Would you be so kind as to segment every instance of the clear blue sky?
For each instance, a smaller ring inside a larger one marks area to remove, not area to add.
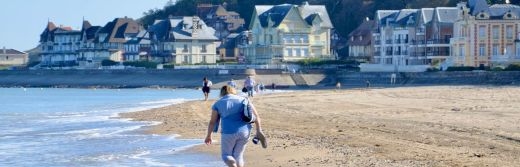
[[[39,36],[44,29],[48,20],[55,23],[56,26],[62,25],[71,27],[75,29],[81,29],[82,19],[88,20],[93,25],[103,26],[108,22],[118,17],[128,17],[137,19],[143,16],[143,12],[156,8],[162,9],[168,0],[6,0],[2,2],[0,13],[0,48],[4,47],[16,49],[21,51],[25,51],[38,46]]]

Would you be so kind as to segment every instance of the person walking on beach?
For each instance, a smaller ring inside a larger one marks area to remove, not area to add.
[[[212,144],[212,132],[215,132],[215,125],[218,125],[219,119],[221,123],[221,159],[230,167],[243,167],[245,163],[244,160],[244,152],[251,133],[252,128],[251,124],[242,120],[243,104],[245,98],[237,95],[235,89],[226,85],[221,88],[220,95],[221,98],[213,104],[211,118],[208,125],[207,134],[204,142],[208,145]],[[256,136],[259,137],[263,147],[266,148],[267,146],[261,127],[261,121],[258,113],[251,102],[249,102],[252,111],[256,118],[255,124],[256,128]]]
[[[252,76],[248,76],[246,80],[244,81],[244,85],[248,91],[248,95],[249,97],[253,97],[254,88],[255,84],[255,81],[250,77]]]
[[[336,84],[336,88],[337,90],[341,89],[341,84],[338,80]]]
[[[210,90],[211,85],[212,87],[212,83],[211,81],[206,78],[208,77],[204,77],[203,80],[203,85],[202,89],[205,99],[206,102],[209,96]]]
[[[226,84],[236,89],[236,81],[235,83],[234,79],[232,79]]]

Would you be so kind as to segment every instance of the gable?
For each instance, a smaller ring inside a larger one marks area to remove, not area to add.
[[[280,24],[286,24],[284,25],[289,27],[287,28],[291,28],[291,26],[303,28],[308,28],[310,27],[304,19],[303,19],[298,10],[295,6],[294,8],[290,9],[288,13],[285,17]],[[276,28],[276,25],[275,26]]]

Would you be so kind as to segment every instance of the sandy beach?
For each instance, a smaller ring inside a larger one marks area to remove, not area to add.
[[[518,166],[520,162],[520,87],[452,86],[437,86],[435,87],[413,87],[373,89],[327,90],[312,90],[254,96],[253,101],[262,118],[264,131],[269,140],[269,147],[264,149],[249,142],[246,152],[246,166],[317,166],[475,166]],[[146,111],[121,114],[122,117],[131,118],[135,120],[158,121],[163,124],[146,128],[147,133],[158,134],[179,134],[180,138],[203,139],[205,135],[210,113],[210,107],[214,101],[193,101]],[[219,158],[220,146],[218,143],[210,146],[201,145],[187,151],[209,152]],[[220,141],[219,134],[214,134],[214,139]]]

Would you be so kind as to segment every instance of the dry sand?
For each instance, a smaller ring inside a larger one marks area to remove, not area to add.
[[[246,152],[246,166],[274,167],[279,166],[438,166],[520,166],[520,87],[443,87],[415,87],[376,89],[300,91],[256,96],[253,100],[263,121],[264,130],[269,140],[269,146],[266,150],[249,142]],[[161,121],[163,124],[148,128],[150,133],[159,134],[180,134],[182,138],[195,138],[202,139],[205,135],[210,113],[210,106],[214,101],[195,101],[141,112],[122,114],[122,116],[141,120]],[[189,150],[212,153],[219,158],[219,143],[210,146],[202,145]],[[214,134],[215,139],[219,140],[219,134]]]

